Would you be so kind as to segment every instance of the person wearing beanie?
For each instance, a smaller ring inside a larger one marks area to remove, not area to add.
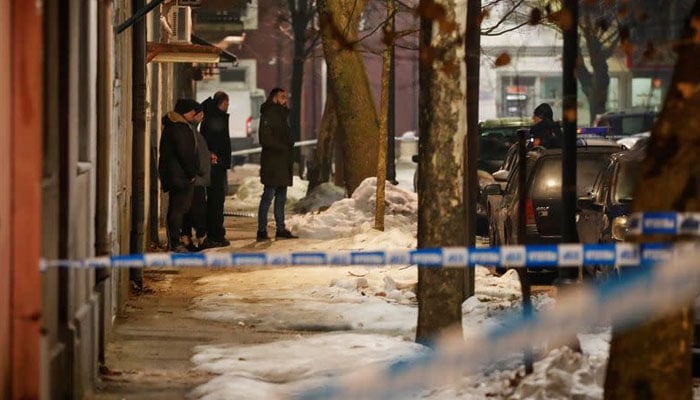
[[[197,172],[194,184],[194,192],[190,208],[184,217],[181,234],[181,241],[189,251],[199,251],[209,247],[205,243],[208,235],[207,222],[207,191],[211,181],[211,154],[205,139],[198,129],[198,125],[202,120],[205,115],[201,106],[191,125],[195,134],[197,153],[198,157]],[[193,237],[193,228],[195,232],[195,236]]]
[[[530,130],[530,135],[533,147],[558,148],[562,147],[562,134],[561,129],[557,123],[553,119],[553,112],[551,106],[545,102],[536,107],[533,113],[533,119],[534,125]]]
[[[180,241],[180,235],[184,216],[190,208],[194,192],[194,185],[198,170],[198,163],[196,133],[192,128],[191,124],[202,110],[199,103],[191,99],[178,99],[173,111],[166,114],[162,119],[163,126],[159,148],[159,158],[158,171],[163,191],[169,193],[167,217],[167,223],[168,245],[170,250],[176,252],[187,252],[186,248]]]

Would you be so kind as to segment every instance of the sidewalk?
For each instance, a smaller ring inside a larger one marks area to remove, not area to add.
[[[295,336],[299,332],[264,332],[232,322],[208,321],[194,318],[189,311],[194,298],[201,295],[194,283],[198,278],[231,272],[220,269],[204,268],[172,269],[148,270],[144,272],[145,293],[132,296],[127,303],[125,311],[117,320],[107,348],[106,362],[98,392],[85,398],[98,400],[117,399],[183,399],[195,387],[208,381],[213,376],[193,370],[193,365],[190,361],[195,346],[209,344],[225,343],[234,344],[265,343]],[[236,251],[255,250],[255,218],[226,217],[227,236]]]

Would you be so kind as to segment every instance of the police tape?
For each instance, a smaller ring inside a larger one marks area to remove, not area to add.
[[[627,225],[627,234],[636,235],[649,235],[653,234],[670,235],[679,235],[700,236],[700,213],[690,212],[683,212],[679,213],[671,212],[646,212],[632,214],[629,218]]]
[[[442,387],[450,393],[448,385],[458,384],[460,380],[477,373],[491,362],[510,357],[528,346],[547,343],[549,349],[568,344],[572,337],[593,327],[614,325],[616,331],[627,331],[656,317],[668,314],[690,304],[700,292],[700,253],[696,244],[675,246],[668,259],[653,268],[638,268],[630,270],[625,279],[609,281],[599,286],[586,286],[560,294],[556,307],[528,316],[516,315],[502,325],[487,331],[479,337],[465,341],[461,329],[450,330],[435,340],[433,350],[418,353],[413,357],[400,359],[388,364],[374,365],[338,377],[302,392],[295,398],[306,400],[335,399],[389,399],[422,398],[428,388],[432,394],[439,394]]]
[[[39,267],[42,271],[52,268],[144,268],[167,267],[225,267],[248,266],[350,266],[417,265],[427,267],[471,267],[479,265],[502,267],[551,268],[591,265],[615,267],[632,267],[665,260],[672,254],[672,246],[668,244],[651,244],[618,243],[597,245],[575,244],[487,247],[456,247],[413,249],[355,251],[255,253],[236,253],[214,252],[192,253],[154,253],[98,257],[81,260],[42,260]]]

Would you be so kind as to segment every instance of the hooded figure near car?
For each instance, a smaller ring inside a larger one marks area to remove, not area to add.
[[[530,130],[530,135],[533,141],[533,146],[537,147],[538,146],[548,148],[562,148],[562,132],[560,126],[553,119],[553,112],[551,106],[545,102],[536,107],[533,113],[533,120],[535,124]]]

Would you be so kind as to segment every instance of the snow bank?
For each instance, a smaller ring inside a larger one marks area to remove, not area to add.
[[[374,216],[376,204],[376,178],[368,178],[363,181],[350,198],[337,201],[324,211],[293,216],[288,219],[287,224],[293,232],[297,233],[300,237],[322,239],[332,239],[346,237],[351,237],[358,234],[365,234],[369,236],[365,240],[372,241],[370,230],[374,225]],[[385,234],[379,240],[383,241],[391,236],[388,232],[404,232],[415,238],[417,227],[417,195],[399,188],[392,185],[386,185],[385,214]]]

